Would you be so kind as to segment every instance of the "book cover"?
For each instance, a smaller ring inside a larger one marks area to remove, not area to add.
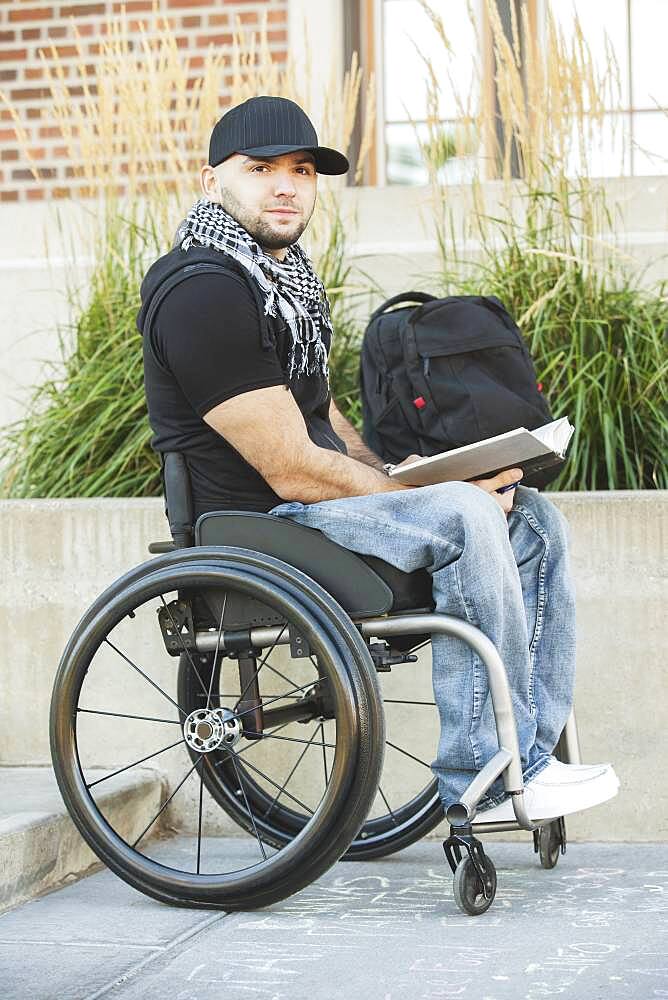
[[[481,441],[419,460],[390,472],[390,477],[405,485],[422,486],[442,482],[489,478],[507,469],[521,467],[525,475],[563,462],[574,429],[566,416],[532,431],[522,427]]]

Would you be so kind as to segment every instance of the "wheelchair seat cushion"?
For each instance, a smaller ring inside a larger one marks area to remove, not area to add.
[[[435,607],[432,592],[432,579],[429,573],[422,568],[409,573],[401,570],[385,561],[379,557],[371,555],[360,555],[359,558],[372,568],[390,588],[393,595],[392,612],[423,610],[433,611]]]
[[[434,609],[430,576],[424,569],[407,574],[374,556],[361,556],[335,543],[318,530],[264,513],[219,511],[202,514],[195,525],[195,544],[200,545],[230,545],[267,553],[301,569],[324,587],[350,615],[359,618],[417,609]]]

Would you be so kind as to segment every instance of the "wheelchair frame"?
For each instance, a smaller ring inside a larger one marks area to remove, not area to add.
[[[483,662],[488,673],[490,691],[499,741],[499,750],[477,775],[459,801],[448,808],[446,817],[452,826],[465,826],[474,818],[478,802],[499,776],[503,775],[505,790],[511,794],[517,822],[476,824],[476,833],[488,833],[519,829],[533,831],[550,821],[546,819],[539,824],[532,823],[527,814],[523,799],[524,787],[516,729],[509,686],[505,669],[495,646],[479,629],[467,622],[452,616],[430,613],[414,615],[408,614],[357,621],[351,619],[364,637],[386,638],[398,635],[421,634],[426,632],[446,635],[463,640],[473,649]],[[270,645],[290,644],[290,636],[282,636],[280,628],[259,627],[251,629],[249,633],[252,645],[260,649]],[[580,758],[575,718],[572,711],[562,737],[562,752],[569,763],[580,763]],[[197,652],[225,651],[224,640],[206,630],[194,635]]]

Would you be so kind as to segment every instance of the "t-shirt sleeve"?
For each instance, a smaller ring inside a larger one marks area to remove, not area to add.
[[[262,347],[257,303],[242,277],[227,273],[219,274],[204,273],[190,276],[171,290],[160,305],[153,325],[155,350],[161,363],[171,371],[192,408],[201,416],[223,401],[246,391],[287,383],[276,350]]]

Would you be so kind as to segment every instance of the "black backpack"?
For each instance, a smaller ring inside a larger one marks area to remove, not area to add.
[[[360,364],[360,380],[364,442],[387,462],[400,462],[410,453],[429,456],[522,427],[532,430],[553,419],[536,379],[536,370],[518,327],[499,299],[492,296],[452,296],[439,299],[427,293],[407,292],[388,299],[372,315],[363,337]],[[561,465],[526,476],[524,484],[541,488],[558,475]],[[390,308],[406,302],[422,304],[394,309]]]

